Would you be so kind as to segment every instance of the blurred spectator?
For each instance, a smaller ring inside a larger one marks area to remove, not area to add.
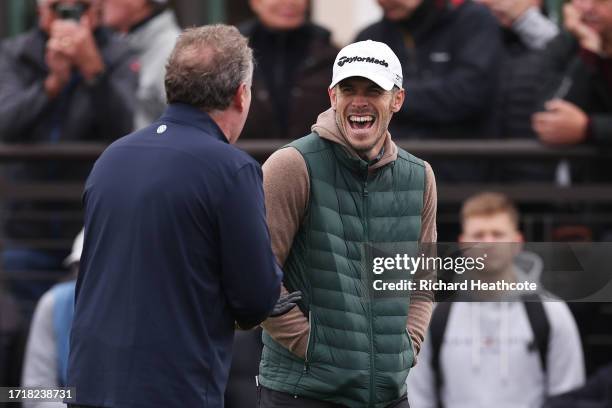
[[[564,24],[567,32],[559,34],[546,48],[546,60],[548,65],[542,70],[555,79],[543,88],[543,99],[547,100],[544,106],[545,111],[537,113],[533,116],[533,127],[543,142],[558,145],[570,145],[588,141],[599,143],[612,143],[612,0],[574,0],[564,6]]]
[[[395,114],[390,130],[395,139],[414,138],[493,138],[496,132],[491,101],[495,94],[498,83],[499,62],[502,49],[500,31],[496,21],[487,8],[470,0],[378,0],[384,11],[383,20],[367,28],[358,35],[357,40],[371,39],[387,43],[402,61],[406,99],[401,111]],[[483,179],[485,172],[484,163],[455,163],[432,161],[432,165],[438,178],[445,181],[471,181]]]
[[[601,368],[612,363],[612,356],[611,352],[612,348],[612,303],[606,302],[574,302],[569,305],[574,316],[577,322],[582,341],[585,358],[585,362],[587,375],[591,375]]]
[[[147,126],[161,116],[166,106],[166,99],[164,83],[165,65],[180,32],[174,13],[167,6],[168,0],[104,0],[103,5],[103,20],[105,25],[125,34],[125,38],[131,47],[137,54],[139,61],[140,75],[137,96],[138,100],[135,111],[135,125],[137,129]]]
[[[594,376],[589,379],[585,385],[581,388],[549,399],[544,406],[544,408],[610,408],[612,405],[612,365],[608,365],[597,372]]]
[[[408,394],[411,408],[438,407],[539,407],[547,395],[556,395],[581,386],[584,381],[584,365],[579,335],[573,318],[566,304],[557,300],[528,299],[522,294],[503,293],[499,298],[484,302],[469,302],[439,303],[434,311],[428,334],[417,365],[408,378]],[[527,261],[535,256],[526,257],[519,263],[517,258],[523,238],[518,228],[518,212],[506,196],[494,193],[483,193],[468,199],[461,210],[462,231],[460,242],[486,244],[488,257],[483,270],[474,274],[473,278],[490,282],[537,281],[541,272],[541,262]]]
[[[505,29],[515,34],[523,45],[529,49],[543,49],[549,41],[553,39],[559,32],[559,30],[555,23],[546,17],[542,11],[542,0],[477,0],[488,7],[499,22]]]
[[[0,137],[3,142],[27,143],[46,142],[109,142],[130,131],[133,126],[133,111],[137,74],[131,66],[133,59],[126,44],[98,26],[99,0],[38,0],[39,27],[0,44]],[[42,221],[25,214],[80,211],[81,206],[77,204],[20,201],[8,203],[8,218],[4,225],[8,241],[3,254],[5,269],[14,271],[39,270],[59,270],[67,251],[35,249],[29,246],[27,240],[56,239],[73,239],[83,221],[68,222],[55,215]],[[28,182],[83,182],[90,169],[87,163],[64,163],[39,160],[12,166],[9,176],[13,181]],[[36,300],[50,285],[45,283],[17,282],[12,286],[21,299]]]
[[[72,251],[64,262],[71,270],[71,279],[66,282],[57,284],[43,295],[38,303],[32,320],[25,354],[22,381],[22,387],[66,387],[66,374],[69,345],[69,337],[74,311],[74,298],[76,278],[83,246],[83,231],[81,231],[74,240]],[[23,408],[63,408],[65,404],[58,402],[23,402]]]
[[[325,29],[307,21],[309,0],[250,0],[250,6],[256,15],[256,19],[245,23],[240,27],[241,32],[249,38],[250,44],[254,51],[256,62],[252,88],[253,102],[241,138],[294,139],[304,136],[315,122],[319,113],[329,107],[329,99],[327,89],[333,63],[338,50],[330,43],[330,33]]]
[[[23,353],[24,333],[24,327],[23,320],[16,303],[12,297],[4,291],[2,278],[0,275],[0,386],[19,386],[20,382],[21,364],[21,357]],[[0,407],[5,406],[0,401]]]
[[[505,139],[510,138],[538,139],[531,126],[531,116],[537,109],[537,99],[541,78],[541,49],[560,32],[558,27],[544,15],[541,9],[543,0],[478,0],[490,9],[503,29],[503,45],[504,51],[501,67],[501,81],[495,104],[500,136]],[[555,164],[523,160],[506,160],[495,164],[495,179],[502,182],[513,181],[553,181],[555,173]]]

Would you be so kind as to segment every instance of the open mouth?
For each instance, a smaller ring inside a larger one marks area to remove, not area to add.
[[[367,129],[371,128],[376,120],[374,116],[370,115],[349,115],[348,119],[351,129],[358,130]]]

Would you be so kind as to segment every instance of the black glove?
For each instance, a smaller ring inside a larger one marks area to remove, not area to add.
[[[276,317],[281,316],[289,312],[292,308],[296,306],[296,302],[300,300],[302,295],[301,291],[294,291],[296,292],[289,293],[285,295],[281,295],[269,316],[270,317]]]

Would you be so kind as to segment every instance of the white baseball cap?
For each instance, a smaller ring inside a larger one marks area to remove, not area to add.
[[[389,91],[395,86],[402,88],[403,84],[402,68],[399,59],[389,46],[384,43],[370,40],[366,40],[350,44],[340,50],[335,60],[333,68],[333,77],[329,88],[332,88],[341,81],[347,78],[356,76],[366,78],[374,82],[385,90]]]
[[[80,262],[81,255],[83,250],[84,230],[82,229],[76,237],[73,243],[72,252],[67,256],[63,262],[64,266],[68,267],[69,266],[76,262]]]

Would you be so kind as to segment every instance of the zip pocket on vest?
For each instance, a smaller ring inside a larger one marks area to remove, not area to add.
[[[409,368],[411,368],[415,365],[414,364],[416,357],[416,350],[415,350],[413,342],[409,332],[408,328],[405,328],[405,332],[407,336],[411,354],[412,358]]]
[[[307,341],[305,357],[304,372],[307,372],[309,368],[311,349],[311,339],[313,332],[313,326],[312,311],[309,311],[308,319],[309,323],[309,328]]]

